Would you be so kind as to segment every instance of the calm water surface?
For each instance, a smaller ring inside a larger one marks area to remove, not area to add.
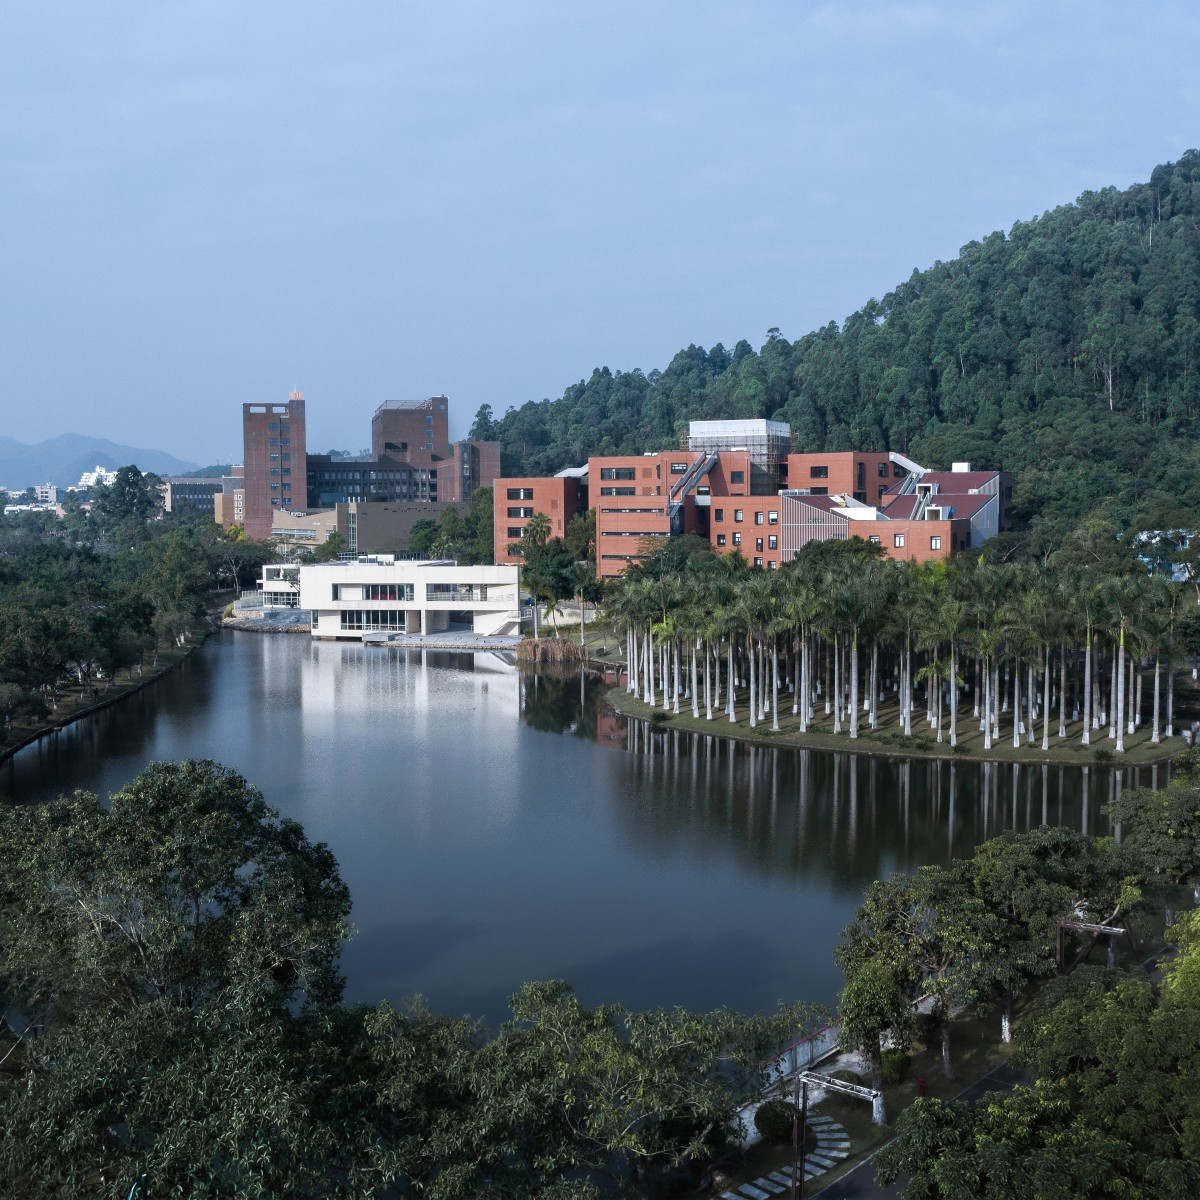
[[[871,879],[965,854],[1002,829],[1061,822],[1093,833],[1109,831],[1100,809],[1116,786],[1157,782],[1157,774],[914,762],[819,752],[752,749],[714,737],[655,731],[604,712],[599,678],[525,678],[504,656],[401,651],[224,632],[159,684],[22,752],[0,768],[0,791],[23,802],[84,788],[106,795],[154,760],[210,756],[240,770],[282,812],[303,822],[311,838],[331,844],[353,896],[356,933],[343,957],[348,999],[371,1001],[423,993],[437,1009],[502,1019],[505,999],[524,979],[566,977],[588,1003],[758,1009],[784,998],[834,1002],[840,981],[831,953]]]

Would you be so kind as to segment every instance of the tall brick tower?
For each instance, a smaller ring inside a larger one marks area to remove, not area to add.
[[[307,507],[307,475],[305,405],[302,392],[293,391],[286,404],[243,404],[243,419],[245,494],[245,536],[265,540],[271,534],[274,511]]]

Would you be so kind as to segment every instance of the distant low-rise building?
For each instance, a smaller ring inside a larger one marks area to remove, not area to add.
[[[282,548],[304,549],[322,544],[335,532],[343,537],[346,553],[354,556],[366,553],[397,551],[408,546],[413,527],[419,521],[439,521],[444,510],[450,506],[465,515],[467,505],[460,503],[351,501],[337,503],[327,508],[288,511],[276,510],[270,538]]]
[[[424,634],[446,632],[458,627],[478,635],[519,634],[521,619],[516,566],[460,566],[452,562],[400,560],[393,555],[370,555],[351,560],[299,567],[299,608],[310,610],[312,637],[361,640],[365,633]]]
[[[168,476],[163,478],[161,485],[164,511],[175,513],[186,511],[206,514],[213,512],[216,496],[223,494],[223,482],[221,476]]]
[[[587,504],[596,514],[596,567],[601,578],[618,577],[630,563],[644,559],[660,541],[690,533],[707,539],[718,553],[740,553],[753,566],[774,571],[810,541],[859,537],[879,547],[887,557],[908,562],[942,558],[979,546],[1011,525],[1011,478],[1004,472],[973,470],[970,463],[954,463],[950,471],[930,471],[898,452],[791,453],[787,426],[769,421],[693,422],[685,450],[589,458],[587,466],[568,473],[587,478]],[[553,522],[566,501],[562,478],[497,479],[494,496],[497,560],[536,512],[544,512]]]

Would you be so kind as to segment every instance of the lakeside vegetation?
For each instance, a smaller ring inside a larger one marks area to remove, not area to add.
[[[1163,742],[1175,734],[1177,669],[1200,653],[1200,615],[1191,586],[1150,574],[1128,545],[1107,538],[1071,540],[1043,564],[994,564],[981,555],[928,564],[896,563],[862,539],[808,544],[776,573],[750,569],[739,556],[717,556],[703,539],[683,538],[669,543],[629,569],[607,596],[606,613],[626,637],[627,692],[642,704],[634,712],[692,716],[686,727],[753,736],[797,735],[823,745],[991,756],[1040,757],[1067,747],[1087,748],[1093,758],[1166,756]]]
[[[605,1195],[648,1197],[694,1191],[715,1164],[736,1164],[739,1105],[767,1081],[768,1055],[824,1020],[818,1006],[789,1002],[768,1016],[583,1006],[563,981],[528,983],[511,999],[512,1018],[492,1032],[468,1018],[439,1015],[417,999],[404,1005],[346,1006],[338,967],[351,901],[331,851],[272,810],[243,778],[213,761],[154,764],[103,803],[84,792],[41,807],[4,805],[0,838],[0,996],[0,1191],[37,1200],[123,1192],[143,1177],[145,1195],[371,1197],[418,1190],[433,1198],[596,1200]],[[918,1042],[940,1041],[946,1077],[953,1075],[951,1009],[1011,1012],[1040,988],[1015,1034],[1015,1054],[1035,1070],[1033,1097],[949,1107],[933,1096],[912,1103],[882,1164],[916,1174],[908,1196],[987,1196],[1029,1173],[1031,1197],[1106,1194],[1089,1186],[1100,1165],[1115,1194],[1184,1198],[1200,1183],[1197,1151],[1200,931],[1193,913],[1178,921],[1180,955],[1161,983],[1126,971],[1083,968],[1055,979],[1058,922],[1083,918],[1136,930],[1142,947],[1163,906],[1200,872],[1200,797],[1194,760],[1184,761],[1166,792],[1125,792],[1111,815],[1124,826],[1123,842],[1047,828],[992,839],[970,859],[874,883],[840,944],[842,1044],[865,1053],[878,1077],[903,1075],[902,1057]],[[991,1154],[962,1167],[964,1139],[987,1137]],[[1006,1048],[1013,1024],[992,1018],[992,1045]],[[1095,938],[1070,934],[1069,957],[1083,960]],[[922,992],[936,997],[932,1014],[915,1015],[911,1001]],[[1060,1152],[1059,1174],[1044,1187],[1048,1151]],[[961,1169],[946,1179],[943,1148]]]
[[[125,466],[111,486],[98,489],[89,511],[69,492],[61,520],[52,513],[24,513],[0,517],[0,706],[0,752],[110,697],[122,671],[124,691],[134,687],[195,641],[216,592],[253,585],[262,564],[270,559],[271,547],[223,532],[212,520],[193,514],[163,514],[157,478]]]

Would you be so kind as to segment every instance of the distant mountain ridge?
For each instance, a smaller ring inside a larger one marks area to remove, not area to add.
[[[75,485],[83,473],[98,466],[113,469],[133,464],[144,472],[150,471],[160,474],[187,474],[197,469],[197,464],[179,459],[163,451],[125,446],[106,439],[68,433],[29,446],[10,437],[0,436],[0,487],[19,489],[49,482],[61,487]]]

